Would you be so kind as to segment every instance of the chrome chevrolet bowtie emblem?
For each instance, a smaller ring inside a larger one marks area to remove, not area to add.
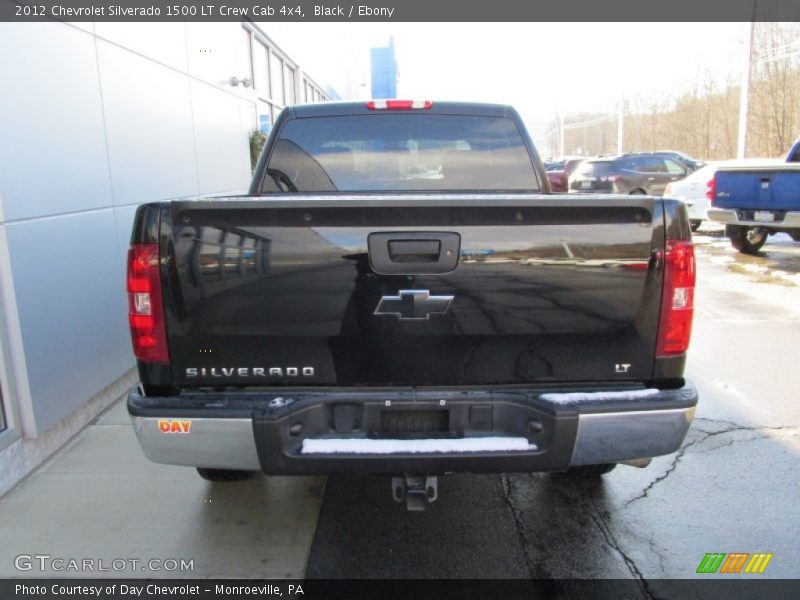
[[[444,296],[431,296],[429,290],[400,290],[397,296],[383,296],[378,304],[374,314],[379,315],[392,315],[397,317],[401,320],[427,320],[431,314],[444,314],[454,297],[450,295]]]

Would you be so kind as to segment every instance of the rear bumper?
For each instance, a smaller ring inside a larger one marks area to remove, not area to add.
[[[741,217],[739,211],[732,209],[710,208],[707,212],[708,219],[714,221],[727,224],[778,229],[791,229],[800,228],[800,212],[794,211],[786,212],[782,221],[765,222],[750,220]]]
[[[471,472],[559,471],[571,466],[617,462],[669,454],[679,448],[691,423],[698,397],[695,388],[688,383],[680,389],[659,391],[645,398],[629,399],[614,393],[628,394],[633,388],[604,388],[557,390],[571,392],[607,392],[603,399],[588,397],[576,403],[547,400],[554,390],[508,388],[474,391],[327,389],[184,393],[176,397],[143,397],[136,388],[129,393],[128,407],[140,445],[148,459],[160,463],[226,469],[258,470],[271,474],[373,473],[377,474]],[[386,419],[399,413],[404,415],[437,414],[444,417],[445,429],[416,435],[427,439],[460,440],[467,438],[524,438],[527,442],[521,450],[477,451],[392,452],[388,454],[328,453],[302,453],[303,441],[399,438],[386,430]]]

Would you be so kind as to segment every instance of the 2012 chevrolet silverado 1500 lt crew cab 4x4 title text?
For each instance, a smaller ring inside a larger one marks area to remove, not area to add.
[[[544,169],[518,114],[508,106],[378,100],[367,103],[334,103],[289,107],[280,114],[259,160],[248,196],[144,204],[136,215],[129,258],[130,323],[141,383],[129,393],[128,406],[143,452],[154,462],[194,466],[208,480],[236,479],[253,470],[271,474],[369,473],[391,475],[393,495],[413,509],[436,497],[436,475],[451,472],[566,471],[596,477],[619,463],[638,464],[679,449],[693,416],[698,393],[682,378],[693,313],[694,256],[686,210],[677,200],[640,196],[550,195]]]

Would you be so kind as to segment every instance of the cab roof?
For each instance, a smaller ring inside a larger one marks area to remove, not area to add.
[[[446,114],[480,116],[507,117],[516,112],[513,108],[506,105],[482,103],[460,102],[447,102],[433,101],[431,108],[425,108],[398,110],[374,110],[367,108],[367,100],[356,102],[329,102],[297,105],[289,107],[292,117],[296,118],[377,114],[413,114],[417,113],[432,114]]]

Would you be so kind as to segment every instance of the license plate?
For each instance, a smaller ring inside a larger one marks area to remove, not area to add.
[[[581,181],[581,188],[584,189],[590,189],[592,186],[592,182],[590,181]]]
[[[767,211],[754,211],[754,220],[760,222],[774,222],[775,216],[773,212]]]
[[[400,435],[442,432],[447,432],[449,423],[449,410],[431,410],[393,411],[381,411],[380,417],[381,433],[389,437]]]

